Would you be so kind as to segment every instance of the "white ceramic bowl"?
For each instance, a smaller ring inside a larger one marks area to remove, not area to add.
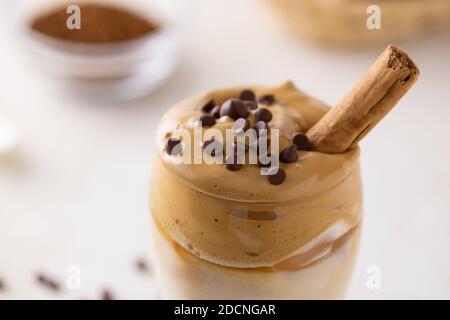
[[[109,0],[105,1],[87,0],[77,1],[77,4],[86,3],[107,3],[134,11],[158,23],[160,27],[158,32],[137,39],[109,44],[91,44],[77,43],[53,38],[34,31],[29,26],[30,20],[41,12],[47,10],[53,6],[69,5],[74,3],[66,0],[51,0],[41,1],[20,0],[10,6],[12,13],[12,38],[17,40],[19,47],[29,61],[38,69],[51,77],[60,89],[83,98],[90,98],[96,101],[111,102],[134,99],[150,94],[156,88],[174,71],[177,64],[179,50],[184,28],[183,21],[184,6],[181,0],[145,0],[125,1]]]

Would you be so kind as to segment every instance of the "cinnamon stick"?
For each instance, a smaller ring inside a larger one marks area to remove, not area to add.
[[[420,71],[406,53],[395,47],[390,45],[380,56],[364,76],[339,103],[322,117],[307,133],[313,149],[318,152],[329,153],[342,153],[356,145],[397,103],[413,85],[418,78]]]

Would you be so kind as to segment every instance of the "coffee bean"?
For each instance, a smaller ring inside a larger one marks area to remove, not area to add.
[[[297,150],[297,146],[293,144],[292,144],[281,151],[280,156],[280,161],[284,162],[285,163],[292,163],[297,161],[298,159]]]
[[[59,285],[59,284],[54,281],[50,279],[47,279],[47,282],[48,286],[51,290],[58,291],[59,291],[60,286]]]
[[[293,137],[293,143],[297,146],[297,150],[299,150],[300,151],[309,149],[310,143],[308,137],[303,133],[296,133]]]
[[[254,92],[251,90],[246,90],[242,91],[239,97],[239,99],[243,100],[244,101],[255,101],[256,97]]]
[[[112,292],[106,289],[105,291],[104,289],[101,295],[101,300],[114,300],[114,296],[113,296]]]
[[[148,264],[142,259],[138,259],[136,262],[136,266],[139,271],[144,272],[148,272],[149,270]]]
[[[60,287],[60,285],[54,280],[43,274],[37,274],[36,278],[39,283],[44,286],[54,291],[59,291]]]
[[[238,163],[237,158],[238,157],[234,154],[232,155],[228,155],[225,160],[225,164],[226,168],[227,169],[231,171],[237,171],[241,169],[242,165]]]
[[[276,167],[269,169],[269,170],[267,178],[270,184],[274,185],[278,185],[282,184],[285,180],[286,179],[286,175],[285,171],[281,168],[277,168]]]
[[[255,111],[255,119],[257,122],[262,121],[263,121],[267,123],[271,121],[273,117],[272,112],[265,108],[260,108]]]
[[[221,110],[220,106],[216,106],[211,110],[210,114],[216,119],[219,119],[220,117],[220,110]]]
[[[204,112],[208,112],[212,110],[216,105],[215,101],[216,100],[212,99],[210,100],[203,106],[201,110]]]
[[[262,104],[269,105],[273,104],[275,101],[275,96],[272,94],[267,94],[269,95],[264,95],[259,98],[259,102]]]
[[[250,126],[250,123],[248,119],[242,118],[240,118],[236,120],[233,125],[233,132],[236,134],[241,134],[245,132]]]
[[[181,141],[177,139],[172,137],[167,140],[165,148],[166,153],[170,155],[176,155],[180,153],[181,151]]]
[[[203,127],[209,127],[214,126],[216,122],[215,118],[211,115],[202,115],[199,120],[202,124]]]
[[[225,101],[221,108],[220,112],[220,116],[227,116],[233,119],[233,120],[237,120],[239,118],[247,118],[249,113],[248,109],[245,105],[244,102],[238,99],[230,99],[226,101]]]

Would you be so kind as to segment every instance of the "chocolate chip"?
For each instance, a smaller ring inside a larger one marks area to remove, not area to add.
[[[236,134],[241,134],[245,132],[250,126],[250,123],[248,119],[242,118],[240,118],[236,120],[233,125],[233,132]]]
[[[114,297],[111,291],[107,290],[103,290],[102,294],[101,295],[101,299],[104,300],[114,300]]]
[[[216,106],[211,110],[210,114],[216,119],[219,119],[220,117],[220,110],[221,110],[220,106]]]
[[[240,100],[234,99],[229,99],[222,104],[220,112],[220,116],[227,116],[235,120],[238,118],[235,111],[235,104],[239,103]]]
[[[265,108],[260,108],[255,111],[255,119],[258,123],[258,121],[263,121],[267,123],[271,121],[273,117],[272,112]]]
[[[242,143],[235,143],[237,142],[233,143],[233,151],[235,155],[236,156],[240,156],[244,154],[245,154],[246,151],[248,151],[249,147],[247,144],[240,142]]]
[[[202,124],[203,127],[209,127],[214,126],[216,122],[215,118],[211,115],[202,115],[199,120]]]
[[[270,128],[268,124],[265,122],[263,121],[259,121],[255,123],[254,128],[257,130],[269,130]]]
[[[269,129],[269,125],[266,122],[262,121],[258,121],[254,126],[255,131],[256,129],[256,134],[259,136],[264,133],[262,131],[260,133],[260,130],[268,130],[265,133],[266,134]]]
[[[265,154],[266,154],[269,148],[270,144],[270,139],[269,139],[263,135],[261,136],[260,136],[256,139],[252,139],[252,140],[249,144],[249,149],[250,149],[255,152],[257,152],[258,155]]]
[[[208,154],[214,157],[217,154],[221,154],[223,151],[223,147],[220,141],[218,141],[213,138],[210,140],[208,140],[203,143],[203,148],[207,154]]]
[[[279,163],[278,164],[278,159],[275,155],[267,154],[265,155],[260,155],[258,158],[258,167],[262,168],[266,168],[277,167]]]
[[[249,144],[249,149],[255,152],[259,151],[258,150],[259,145],[258,140],[259,139],[252,139]]]
[[[169,138],[166,143],[165,150],[169,155],[176,155],[180,153],[181,151],[181,141],[178,139],[171,137],[173,138]]]
[[[276,167],[269,169],[269,170],[267,178],[270,184],[274,185],[278,185],[282,184],[285,180],[286,179],[286,175],[285,171],[281,168],[277,168]]]
[[[220,112],[220,116],[228,116],[234,120],[236,120],[239,118],[247,118],[249,113],[248,109],[245,105],[244,102],[238,99],[230,99],[226,101],[225,101],[221,108]]]
[[[245,106],[247,106],[248,110],[256,110],[258,107],[257,103],[253,101],[244,101]]]
[[[246,90],[242,91],[239,97],[239,99],[243,100],[244,101],[255,101],[256,97],[254,92],[251,90]]]
[[[234,154],[232,155],[228,155],[225,160],[225,165],[228,170],[233,171],[237,171],[241,169],[242,165],[238,163],[237,158],[238,157]]]
[[[252,139],[249,144],[249,149],[252,150],[256,152],[258,151],[259,144],[258,139]]]
[[[297,150],[297,146],[293,144],[291,145],[290,145],[281,151],[280,156],[280,161],[284,162],[285,163],[289,163],[296,162],[298,159]]]
[[[43,274],[38,274],[36,277],[37,281],[42,285],[54,291],[59,291],[60,287],[58,283],[54,280]]]
[[[241,101],[241,103],[237,103],[235,106],[235,111],[239,119],[240,118],[247,118],[249,114],[249,111],[246,105]]]
[[[262,104],[269,105],[273,104],[275,101],[275,96],[272,94],[267,94],[269,95],[264,95],[259,98],[259,102]]]
[[[204,141],[203,145],[202,146],[203,149],[206,149],[209,145],[215,141],[216,140],[212,138],[212,139]]]
[[[308,137],[303,133],[296,133],[293,137],[293,143],[297,146],[297,150],[301,151],[302,150],[306,150],[309,148],[310,144]]]
[[[203,106],[201,110],[204,112],[208,112],[212,110],[216,105],[215,101],[216,100],[212,99],[210,100]]]

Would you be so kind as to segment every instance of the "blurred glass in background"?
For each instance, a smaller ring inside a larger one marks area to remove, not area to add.
[[[450,0],[391,0],[377,1],[363,0],[359,1],[351,0],[269,0],[272,6],[293,31],[303,38],[329,46],[333,45],[354,47],[373,46],[389,43],[396,40],[406,38],[415,38],[430,32],[448,29],[450,25]]]

